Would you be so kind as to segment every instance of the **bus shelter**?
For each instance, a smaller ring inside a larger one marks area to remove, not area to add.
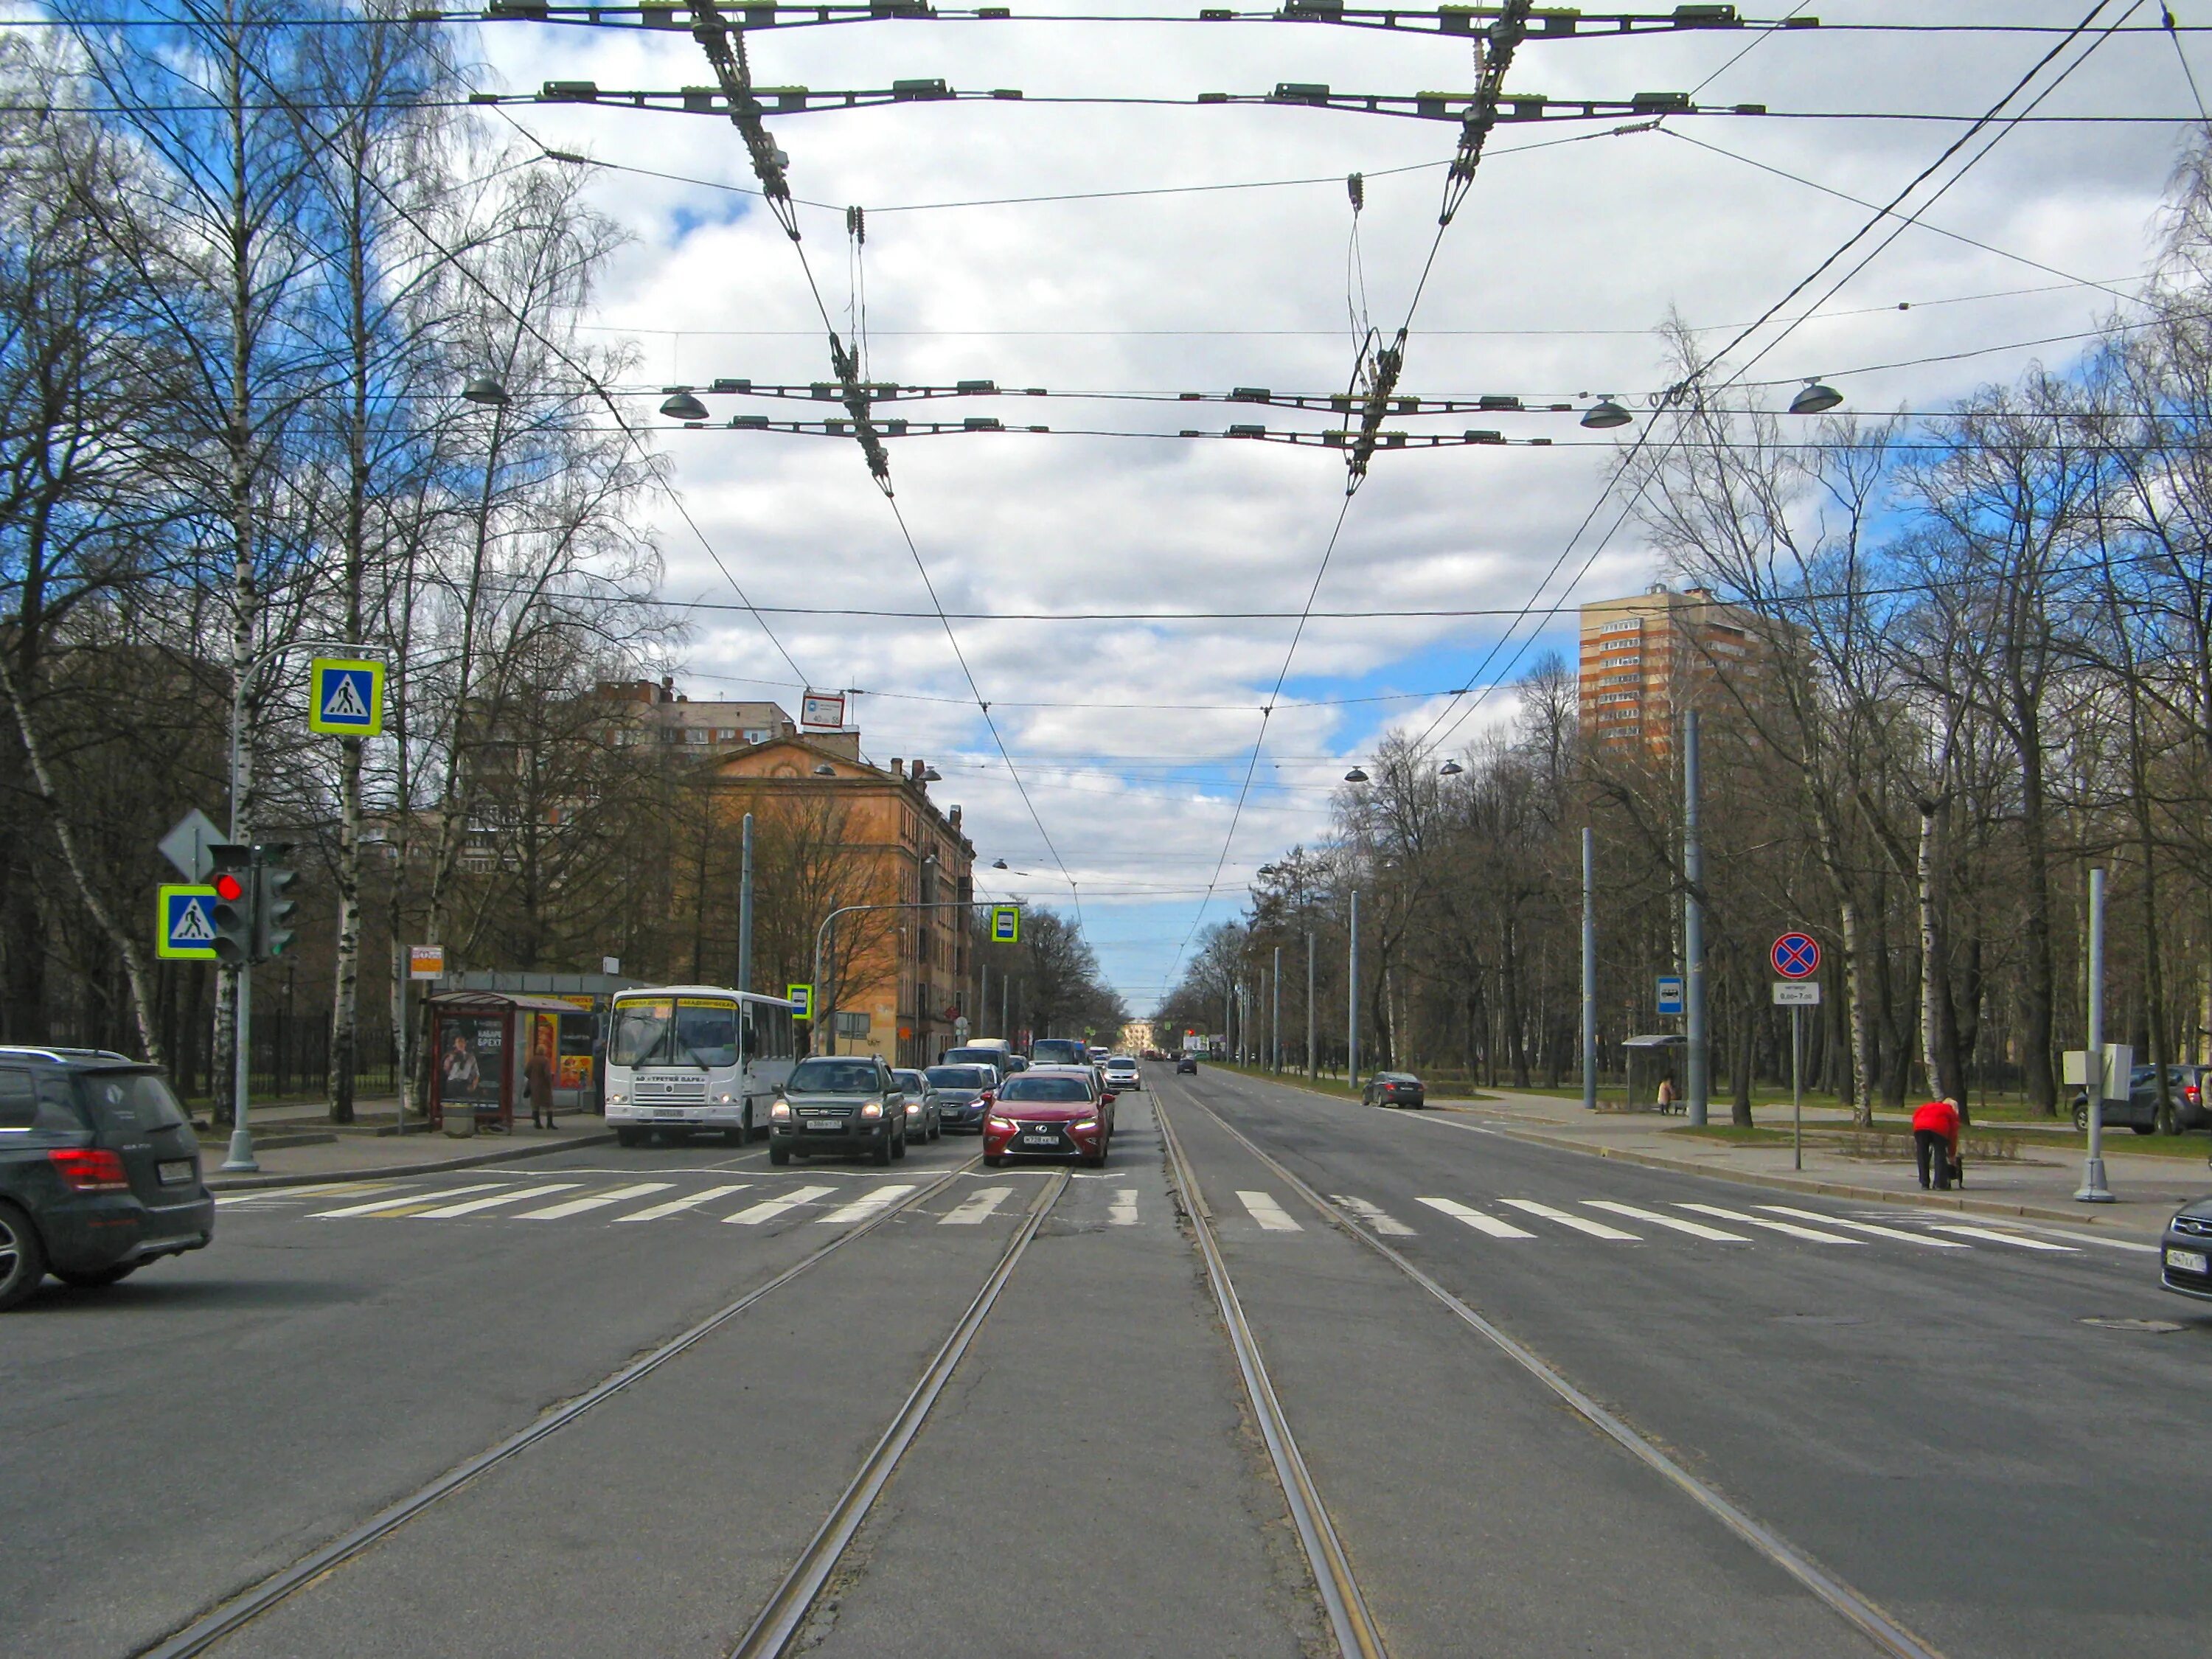
[[[574,1019],[579,1012],[574,1002],[555,996],[459,990],[428,998],[431,1065],[428,1108],[433,1127],[443,1128],[447,1111],[472,1110],[479,1127],[512,1127],[518,1105],[527,1102],[527,1079],[534,1056],[557,1082],[562,1073],[562,1018]]]
[[[1637,1109],[1650,1096],[1655,1099],[1659,1080],[1673,1076],[1674,1068],[1673,1050],[1686,1047],[1686,1037],[1679,1032],[1632,1036],[1622,1042],[1626,1076],[1627,1105],[1630,1109]],[[1639,1072],[1645,1093],[1639,1095]]]

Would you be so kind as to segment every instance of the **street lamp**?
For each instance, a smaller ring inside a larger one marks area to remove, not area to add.
[[[1369,776],[1362,769],[1356,765],[1345,775],[1344,781],[1355,784],[1364,784],[1370,781]]]
[[[489,407],[504,407],[509,401],[508,394],[499,380],[489,375],[480,375],[470,378],[460,394],[463,399],[476,404]]]
[[[1008,862],[1002,858],[994,861],[991,867],[995,870],[1005,871],[1009,868]]]
[[[1613,428],[1630,423],[1634,417],[1627,409],[1613,399],[1607,398],[1600,400],[1583,414],[1579,423],[1585,428],[1598,429]]]
[[[836,774],[835,766],[828,763],[820,763],[812,769],[814,775],[826,777],[835,777]]]
[[[666,398],[661,405],[659,412],[665,416],[683,422],[701,422],[708,418],[709,411],[688,389],[679,389]]]
[[[1844,401],[1842,394],[1832,387],[1817,380],[1810,380],[1796,393],[1788,408],[1791,415],[1814,415],[1826,412],[1837,407]]]
[[[1448,760],[1439,769],[1439,776],[1455,776],[1462,775],[1464,769],[1455,760]]]

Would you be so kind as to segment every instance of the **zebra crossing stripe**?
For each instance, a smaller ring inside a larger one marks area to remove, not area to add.
[[[1786,1222],[1767,1220],[1759,1217],[1706,1204],[1681,1202],[1677,1206],[1717,1218],[1752,1225],[1814,1242],[1856,1246],[1859,1241],[1835,1233]]]
[[[893,1183],[874,1188],[818,1219],[818,1224],[848,1224],[864,1221],[917,1188],[915,1183]]]
[[[1354,1214],[1378,1234],[1394,1237],[1415,1237],[1413,1229],[1397,1220],[1371,1203],[1362,1199],[1340,1194],[1332,1194],[1332,1201]]]
[[[517,1219],[557,1219],[600,1208],[631,1199],[669,1190],[675,1183],[665,1182],[638,1183],[565,1201],[540,1209],[522,1212]]]
[[[419,1193],[406,1196],[389,1198],[316,1213],[314,1219],[361,1216],[391,1211],[405,1206],[439,1202],[461,1194],[486,1191],[509,1184],[502,1182],[483,1182],[448,1188],[432,1196]]]
[[[1448,1199],[1424,1196],[1416,1200],[1493,1237],[1510,1239],[1528,1239],[1537,1237],[1534,1233]]]
[[[420,1212],[421,1218],[455,1218],[508,1203],[532,1200],[556,1192],[574,1189],[584,1183],[571,1182],[533,1186]]]
[[[746,1188],[750,1182],[713,1187],[614,1218],[620,1222],[639,1222],[654,1220],[690,1209]]]
[[[977,1225],[988,1219],[1014,1189],[1010,1187],[995,1187],[978,1189],[975,1193],[940,1218],[939,1224]]]
[[[1730,1232],[1700,1223],[1672,1217],[1622,1202],[1605,1200],[1583,1200],[1589,1206],[1711,1241],[1748,1243],[1753,1242],[1742,1235]]]
[[[726,1224],[751,1225],[763,1224],[793,1209],[815,1201],[836,1192],[838,1188],[830,1186],[815,1185],[798,1188],[781,1197],[762,1200],[723,1218]]]
[[[2032,1250],[2058,1253],[2079,1253],[2075,1247],[2057,1244],[1985,1228],[1960,1224],[1938,1224],[1933,1230],[1957,1236],[2005,1244]]]
[[[1534,1200],[1507,1198],[1498,1200],[1503,1204],[1601,1239],[1620,1242],[1641,1242],[1640,1236],[1601,1223],[1590,1220]]]
[[[1806,1221],[1895,1240],[1902,1240],[1927,1247],[1950,1249],[1969,1249],[1971,1246],[1931,1237],[1901,1229],[1857,1221],[1786,1206],[1767,1205],[1758,1206],[1770,1212],[1790,1216]]]
[[[1273,1195],[1264,1191],[1239,1190],[1237,1194],[1251,1218],[1263,1231],[1302,1231],[1300,1224],[1283,1210]]]

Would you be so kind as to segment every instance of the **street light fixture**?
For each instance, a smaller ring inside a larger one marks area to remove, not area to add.
[[[1837,407],[1844,402],[1843,395],[1833,388],[1817,380],[1809,380],[1796,394],[1789,406],[1789,413],[1795,415],[1814,415],[1826,412]]]
[[[1464,769],[1455,760],[1448,760],[1439,769],[1439,776],[1455,776],[1462,775]]]
[[[994,861],[991,867],[995,870],[1005,871],[1009,868],[1008,862],[1002,858]]]
[[[679,389],[666,398],[660,406],[660,412],[664,416],[684,422],[702,422],[708,418],[709,411],[688,389]]]
[[[460,394],[463,399],[476,404],[489,407],[504,407],[509,401],[508,394],[500,381],[491,375],[479,375],[469,379]]]
[[[1610,398],[1602,398],[1584,413],[1579,423],[1585,428],[1603,429],[1617,428],[1632,422],[1633,416],[1627,409]]]
[[[812,769],[815,776],[834,777],[837,775],[834,765],[827,763],[817,763]]]
[[[934,766],[926,766],[921,780],[926,783],[942,781],[942,775]]]
[[[1344,781],[1357,784],[1364,784],[1370,781],[1367,774],[1356,765],[1345,775]]]

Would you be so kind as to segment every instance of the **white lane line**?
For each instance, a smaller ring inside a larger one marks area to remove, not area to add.
[[[891,1183],[874,1188],[818,1219],[818,1224],[854,1224],[866,1220],[880,1211],[917,1189],[918,1183]]]
[[[1419,1196],[1416,1200],[1492,1237],[1500,1238],[1534,1238],[1535,1234],[1448,1199]]]
[[[1273,1231],[1302,1231],[1300,1224],[1285,1212],[1269,1193],[1263,1191],[1239,1190],[1237,1194],[1251,1218],[1262,1230]]]
[[[468,1193],[483,1191],[507,1186],[507,1182],[483,1182],[446,1189],[435,1194],[419,1192],[410,1195],[387,1199],[317,1213],[313,1218],[337,1218],[369,1214],[414,1203],[427,1202]]]
[[[976,1225],[981,1224],[989,1218],[1014,1189],[1010,1187],[994,1187],[977,1189],[973,1194],[940,1218],[939,1224]]]
[[[368,1193],[390,1190],[395,1182],[386,1181],[366,1182],[331,1182],[283,1188],[271,1188],[239,1193],[219,1193],[215,1195],[216,1205],[222,1206],[276,1199],[298,1200],[326,1196],[334,1193]]]
[[[1752,1225],[1814,1242],[1856,1246],[1859,1241],[1835,1232],[1821,1231],[1792,1223],[1770,1220],[1747,1213],[1706,1204],[1678,1202],[1677,1206],[1717,1218]]]
[[[676,1184],[668,1181],[639,1183],[572,1200],[543,1208],[523,1212],[515,1218],[520,1219],[557,1219],[600,1208],[629,1200],[669,1190]]]
[[[1640,1236],[1598,1222],[1589,1220],[1536,1201],[1521,1199],[1504,1198],[1498,1200],[1502,1204],[1541,1218],[1593,1237],[1611,1241],[1641,1242]]]
[[[1711,1241],[1748,1243],[1753,1242],[1744,1236],[1698,1223],[1672,1217],[1623,1202],[1603,1200],[1582,1200],[1589,1206]]]
[[[811,1203],[836,1192],[837,1188],[832,1186],[811,1185],[797,1188],[781,1197],[759,1201],[724,1218],[726,1224],[752,1225],[764,1224],[795,1208]]]
[[[672,1200],[614,1218],[619,1222],[641,1222],[659,1219],[746,1188],[750,1182],[712,1187],[678,1199]]]
[[[2058,1227],[2045,1226],[2039,1224],[2022,1223],[2019,1225],[2035,1233],[2126,1252],[2157,1255],[2161,1251],[2160,1246],[2094,1235]]]
[[[1139,1221],[1137,1189],[1129,1188],[1115,1189],[1109,1205],[1109,1223],[1114,1225],[1137,1225]]]
[[[1332,1194],[1332,1201],[1358,1217],[1380,1235],[1397,1237],[1415,1237],[1413,1229],[1397,1220],[1369,1201],[1358,1198],[1340,1194]]]
[[[573,1189],[584,1184],[572,1182],[534,1186],[421,1212],[419,1218],[450,1218],[462,1217],[507,1203],[532,1200],[556,1192]]]
[[[1936,1224],[1932,1230],[1961,1237],[2002,1243],[2027,1249],[2057,1253],[2079,1253],[2071,1246],[2057,1244],[1990,1229],[1962,1224]]]
[[[1965,1250],[1972,1247],[1929,1237],[1905,1230],[1857,1221],[1787,1206],[1766,1205],[1759,1206],[1763,1210],[1827,1226],[1838,1227],[1876,1237],[1904,1241],[1927,1247]]]

